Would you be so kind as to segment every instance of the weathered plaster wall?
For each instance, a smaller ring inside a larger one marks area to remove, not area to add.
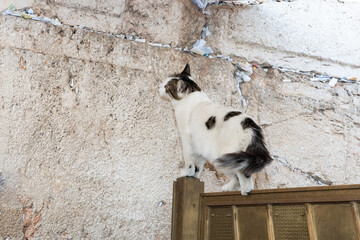
[[[296,75],[279,73],[277,69],[272,69],[267,73],[260,69],[253,74],[254,80],[249,83],[243,84],[243,92],[249,102],[249,107],[247,111],[250,115],[255,116],[265,132],[271,152],[274,157],[274,163],[267,170],[260,173],[258,177],[259,188],[278,187],[292,187],[336,184],[358,184],[360,180],[360,84],[340,84],[333,88],[325,83],[314,83],[303,77]],[[291,80],[291,83],[283,83],[283,79]]]
[[[159,83],[168,75],[182,69],[186,61],[191,64],[194,78],[213,100],[226,105],[241,108],[233,74],[235,67],[227,61],[207,58],[166,48],[160,48],[87,31],[66,25],[57,27],[39,22],[4,16],[0,20],[0,227],[0,238],[19,239],[24,236],[36,239],[169,239],[170,229],[172,181],[180,174],[181,148],[170,104],[160,98],[157,89]],[[267,188],[360,183],[360,84],[339,84],[333,89],[325,83],[311,83],[303,76],[280,73],[272,69],[267,73],[258,68],[252,76],[252,81],[241,85],[249,105],[245,111],[256,119],[264,129],[271,152],[275,157],[274,163],[256,176],[256,188]],[[155,19],[167,16],[150,10],[150,4],[144,11],[153,16],[141,19],[149,25],[141,31],[147,32],[150,40],[174,41],[176,46],[182,41],[186,28],[177,28],[182,22],[176,18],[184,19],[185,23],[197,20],[192,14],[194,10],[184,11],[166,25],[149,24]],[[112,31],[98,16],[91,21],[76,15],[75,11],[86,11],[84,7],[69,7],[77,22],[72,24],[69,16],[68,25],[91,23],[102,31]],[[221,184],[212,171],[206,170],[203,175],[206,191],[220,191]],[[48,8],[43,7],[45,13],[65,11],[67,5],[58,1],[48,1]],[[199,37],[202,25],[201,21],[194,31],[189,33],[185,45]],[[105,5],[94,6],[89,3],[88,15],[90,19],[92,9],[104,7],[100,14],[107,15]],[[117,22],[115,17],[108,20],[108,24]],[[282,83],[283,78],[290,79],[292,83]],[[229,14],[238,10],[228,9]],[[152,38],[151,29],[156,33]]]
[[[165,1],[161,0],[149,1],[136,0],[128,1],[98,1],[94,0],[86,1],[75,1],[63,0],[49,1],[35,0],[32,6],[35,11],[49,17],[58,17],[64,24],[85,26],[89,28],[108,33],[130,35],[136,35],[156,43],[170,44],[171,46],[190,47],[197,39],[205,22],[205,19],[200,11],[194,7],[191,1],[184,0],[176,1]]]
[[[35,12],[46,16],[59,18],[61,22],[70,25],[78,25],[113,34],[136,35],[151,42],[157,42],[173,46],[190,48],[200,36],[202,26],[208,25],[213,34],[207,39],[208,45],[221,54],[243,57],[250,61],[293,68],[304,71],[314,71],[340,77],[360,77],[360,31],[358,27],[360,7],[360,2],[343,2],[336,0],[299,0],[288,2],[268,2],[260,5],[237,7],[212,6],[207,9],[213,14],[206,17],[195,7],[190,0],[172,1],[97,1],[79,1],[57,0],[53,1],[23,0],[17,4],[23,8],[26,4],[34,8]]]
[[[354,3],[342,3],[336,0],[297,0],[289,2],[274,2],[253,6],[247,6],[234,8],[214,6],[208,9],[213,13],[208,19],[208,25],[213,33],[207,41],[210,46],[226,55],[234,55],[244,57],[250,61],[293,68],[304,71],[314,71],[340,77],[360,77],[360,31],[358,27],[360,20],[360,2]]]
[[[237,95],[227,94],[234,90],[233,66],[227,62],[199,57],[165,48],[152,47],[146,44],[132,42],[64,26],[57,27],[39,22],[5,16],[0,18],[0,83],[1,103],[0,108],[1,150],[0,154],[1,190],[0,209],[1,219],[0,238],[21,239],[25,228],[25,236],[32,236],[36,239],[101,239],[168,239],[170,232],[172,181],[178,178],[182,152],[170,104],[159,97],[158,85],[170,74],[181,70],[187,61],[191,64],[195,79],[219,102],[236,105]],[[208,189],[219,190],[219,185],[213,173],[206,173]],[[22,220],[23,214],[28,215],[28,223]],[[158,207],[160,201],[165,203]]]
[[[10,0],[0,0],[0,11],[8,7],[9,7],[10,4],[15,4],[16,6],[16,8],[20,9],[32,6],[34,2],[34,0],[18,0],[14,1]]]

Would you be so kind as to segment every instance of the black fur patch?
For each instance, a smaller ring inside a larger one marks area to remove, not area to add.
[[[219,163],[220,167],[230,168],[234,169],[238,168],[246,177],[250,177],[254,173],[259,171],[272,161],[269,151],[267,150],[261,128],[250,118],[245,118],[241,123],[244,130],[250,128],[253,132],[253,134],[251,142],[248,146],[245,151],[238,152],[226,154],[215,160]]]
[[[256,130],[261,131],[261,128],[250,118],[245,118],[241,123],[242,126],[244,130],[248,128],[251,128]]]
[[[190,65],[187,63],[184,69],[181,74],[182,75],[184,75],[191,76],[190,69]]]
[[[247,146],[246,152],[253,155],[257,157],[258,161],[253,161],[251,165],[250,165],[245,169],[243,170],[244,174],[246,174],[250,175],[254,172],[260,171],[264,166],[272,161],[272,159],[268,150],[267,150],[261,128],[250,118],[245,118],[241,123],[242,126],[244,130],[248,128],[251,128],[253,132],[253,135],[251,143]]]
[[[188,88],[188,93],[194,92],[197,91],[201,91],[200,87],[191,79],[190,66],[191,65],[187,64],[186,65],[184,69],[180,74],[176,74],[175,77],[177,77],[181,79],[181,80],[185,82]]]
[[[190,93],[198,91],[201,91],[200,87],[193,81],[187,76],[183,76],[179,75],[180,76],[174,76],[174,79],[171,80],[166,84],[165,89],[166,93],[171,97],[174,99],[179,100],[181,100],[181,96],[180,98],[178,90],[178,84],[183,84],[183,86],[181,90],[182,93],[190,94]],[[182,83],[179,83],[179,81],[182,81]]]
[[[216,118],[215,116],[211,116],[207,121],[205,124],[208,130],[209,128],[209,130],[215,127],[216,122]]]
[[[231,118],[239,115],[243,113],[239,111],[232,111],[230,112],[229,112],[225,115],[224,120],[225,121],[226,121]]]
[[[179,75],[175,76],[179,78],[187,85],[188,89],[189,94],[190,93],[198,91],[201,91],[201,89],[193,80],[192,81],[188,75],[179,74],[181,75]]]
[[[182,99],[178,96],[178,93],[177,86],[179,79],[174,79],[170,80],[167,84],[166,83],[165,90],[168,95],[174,99],[178,100]]]
[[[179,100],[181,100],[181,97],[179,96],[179,92],[185,95],[192,93],[192,92],[201,91],[201,89],[192,79],[190,73],[190,65],[188,64],[187,63],[184,69],[180,74],[176,74],[172,75],[172,79],[166,84],[165,89],[167,94],[174,99]]]

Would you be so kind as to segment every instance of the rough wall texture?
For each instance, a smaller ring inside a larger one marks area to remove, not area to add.
[[[205,19],[200,11],[194,7],[191,1],[184,0],[176,1],[165,1],[161,0],[149,1],[136,0],[128,1],[124,0],[120,1],[106,1],[106,3],[94,0],[86,1],[71,1],[67,0],[45,1],[39,1],[35,0],[33,4],[35,11],[51,17],[58,17],[64,24],[73,25],[80,25],[100,31],[116,34],[137,35],[152,42],[157,42],[165,44],[171,44],[172,46],[191,47],[200,34],[202,28],[205,23]]]
[[[243,91],[250,103],[247,111],[250,115],[258,117],[258,121],[265,131],[271,151],[275,159],[274,164],[258,176],[258,183],[260,188],[277,187],[294,187],[316,185],[341,184],[355,184],[360,182],[360,84],[345,84],[331,88],[328,84],[311,82],[297,75],[284,75],[273,69],[266,73],[261,69],[253,74],[255,80],[243,85]],[[292,81],[290,84],[281,82],[285,78]]]
[[[255,6],[247,6],[235,8],[214,6],[210,8],[212,15],[208,17],[208,25],[213,33],[207,41],[210,46],[226,55],[232,55],[245,57],[250,61],[293,68],[304,71],[314,71],[340,77],[360,77],[360,31],[356,23],[360,23],[360,3],[342,3],[336,0],[325,1],[321,0],[299,0],[288,2],[273,2]]]
[[[87,31],[69,26],[55,26],[8,16],[0,18],[0,227],[0,238],[19,239],[23,237],[37,239],[169,239],[170,229],[172,181],[180,174],[181,148],[170,104],[160,98],[157,89],[160,82],[168,75],[182,69],[186,61],[191,64],[194,78],[215,102],[241,108],[233,76],[234,66],[228,62],[179,52],[168,48],[160,48]],[[264,128],[268,145],[275,158],[274,163],[256,176],[256,188],[267,188],[360,183],[360,84],[338,84],[334,89],[323,83],[312,83],[302,76],[283,74],[272,69],[267,73],[258,68],[252,76],[252,81],[241,86],[249,104],[246,112],[254,117]],[[154,38],[161,39],[160,33],[175,42],[182,39],[183,33],[169,23],[168,28],[156,25],[141,31],[149,31],[154,28]],[[212,171],[206,170],[203,175],[206,191],[219,191],[221,184]],[[79,23],[71,23],[70,16],[68,24],[73,25],[89,22],[103,31],[112,31],[110,26],[100,24],[103,20],[84,21],[78,16]],[[47,1],[48,5],[41,8],[50,13],[49,6],[59,6],[54,12],[60,13],[66,6],[59,1]],[[201,21],[184,45],[201,32]],[[183,13],[185,22],[198,20],[190,14]],[[156,18],[162,14],[150,11],[150,6],[143,11]],[[85,4],[77,9],[69,7],[71,11],[85,11]],[[103,7],[89,4],[89,10]],[[292,83],[282,83],[283,78],[290,79]],[[118,21],[110,17],[109,24]],[[109,11],[103,9],[100,15]]]
[[[357,26],[360,21],[360,3],[350,1],[322,0],[270,1],[260,5],[239,7],[219,6],[212,5],[207,9],[213,14],[205,17],[190,0],[171,1],[167,0],[146,1],[136,0],[109,1],[55,0],[48,1],[36,0],[19,0],[14,3],[18,8],[32,7],[36,13],[53,18],[58,18],[65,24],[73,26],[78,25],[113,34],[136,35],[150,42],[168,44],[173,47],[190,48],[200,36],[202,27],[206,24],[212,32],[207,44],[219,53],[245,58],[249,61],[292,68],[303,71],[314,71],[338,77],[360,77],[360,45],[360,31]],[[0,3],[0,9],[7,7],[10,2],[6,0]]]
[[[37,239],[101,239],[168,239],[170,232],[172,181],[178,178],[182,152],[170,104],[159,97],[158,85],[170,74],[181,70],[187,61],[191,64],[194,77],[215,100],[228,105],[238,102],[237,95],[228,94],[234,90],[233,67],[230,63],[218,60],[212,60],[164,48],[152,47],[146,44],[132,42],[64,26],[59,27],[12,17],[1,17],[0,32],[0,80],[1,105],[0,109],[1,147],[1,194],[0,205],[1,219],[0,238],[18,239],[24,235],[28,237],[33,236]],[[214,174],[208,173],[204,177],[215,184],[209,189],[219,190]],[[22,221],[23,214],[29,216],[26,222]],[[163,200],[163,206],[158,205]]]

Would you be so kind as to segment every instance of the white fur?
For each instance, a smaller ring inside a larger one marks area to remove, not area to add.
[[[159,90],[161,95],[171,100],[175,112],[175,116],[182,142],[185,165],[181,173],[182,176],[192,176],[199,177],[206,160],[213,164],[217,167],[215,160],[225,154],[234,152],[245,151],[252,138],[252,133],[251,128],[244,130],[241,125],[241,121],[247,117],[245,113],[231,118],[224,122],[224,116],[231,111],[236,111],[235,109],[227,108],[211,102],[205,93],[198,91],[188,94],[180,100],[175,100],[167,96],[164,88],[171,77],[161,85]],[[240,181],[242,195],[245,194],[253,189],[253,183],[251,178],[246,178],[243,174],[239,174],[239,169],[230,172],[223,172],[227,175],[232,178],[228,184],[223,186],[224,191],[232,191],[237,182]],[[215,127],[211,129],[207,129],[205,124],[210,116],[215,116],[216,120]],[[199,172],[195,174],[195,165],[199,168]]]
[[[168,78],[160,85],[159,90],[159,92],[161,96],[169,100],[171,100],[171,98],[166,94],[165,87],[168,82],[172,79],[174,78]]]

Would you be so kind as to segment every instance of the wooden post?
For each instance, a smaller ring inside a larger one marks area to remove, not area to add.
[[[172,218],[172,229],[171,240],[197,240],[198,232],[199,201],[200,195],[202,193],[204,193],[204,183],[198,179],[193,177],[181,177],[176,180],[173,185],[173,195]]]

